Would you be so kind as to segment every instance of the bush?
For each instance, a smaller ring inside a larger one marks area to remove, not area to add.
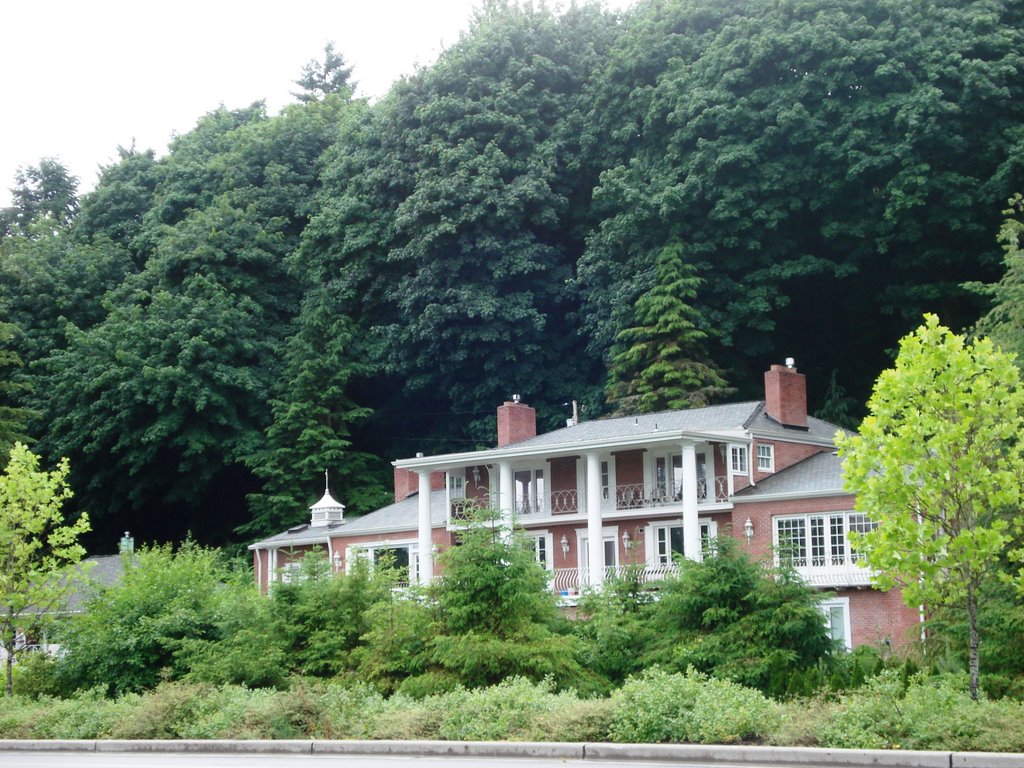
[[[691,670],[686,674],[670,673],[658,668],[653,668],[630,680],[620,689],[612,694],[613,718],[610,734],[613,741],[631,743],[650,743],[673,742],[706,744],[762,741],[780,722],[780,708],[759,692],[729,681],[713,679]]]
[[[514,677],[492,687],[472,691],[460,690],[434,698],[432,702],[442,714],[438,731],[440,738],[450,740],[470,740],[477,741],[506,740],[515,741],[528,740],[535,729],[537,719],[557,719],[568,706],[576,703],[577,699],[574,693],[553,694],[553,682],[535,683],[523,678]]]
[[[18,657],[14,669],[13,683],[14,693],[30,698],[38,698],[44,696],[57,696],[65,692],[58,676],[58,670],[59,662],[47,653],[25,653]]]
[[[928,678],[918,673],[905,683],[899,670],[887,670],[866,683],[864,687],[843,697],[833,716],[822,720],[817,733],[821,746],[847,748],[882,748],[1003,751],[1024,751],[1024,705],[1018,702],[982,700],[975,702],[970,699],[966,675],[945,675]]]

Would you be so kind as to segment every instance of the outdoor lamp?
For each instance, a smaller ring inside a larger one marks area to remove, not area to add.
[[[560,542],[561,550],[564,556],[568,556],[570,545],[567,537],[564,533],[561,537]]]
[[[754,526],[751,519],[748,517],[744,524],[744,534],[748,544],[752,541],[754,534]]]

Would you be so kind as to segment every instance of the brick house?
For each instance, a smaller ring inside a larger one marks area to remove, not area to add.
[[[427,584],[437,573],[436,554],[452,545],[470,503],[496,509],[532,539],[538,561],[550,571],[550,585],[565,604],[573,604],[583,589],[600,587],[604,579],[630,566],[641,566],[644,579],[655,580],[666,575],[678,555],[699,561],[714,536],[733,536],[755,557],[788,559],[811,585],[831,593],[823,608],[833,636],[848,647],[879,643],[904,644],[918,631],[919,615],[904,605],[898,592],[883,593],[871,587],[871,572],[859,564],[846,533],[865,530],[873,524],[853,509],[853,498],[842,490],[841,467],[832,442],[838,427],[807,415],[805,377],[788,361],[765,372],[765,400],[582,422],[538,436],[535,410],[515,397],[497,408],[497,446],[493,449],[409,458],[394,462],[395,503],[360,518],[345,519],[343,506],[327,492],[311,509],[310,521],[251,545],[257,583],[266,592],[274,579],[286,578],[307,550],[321,548],[337,570],[345,570],[356,556],[376,559],[385,551],[409,572],[409,580]]]

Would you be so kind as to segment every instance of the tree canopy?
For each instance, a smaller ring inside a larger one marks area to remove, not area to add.
[[[644,399],[643,408],[677,407],[725,397],[726,379],[739,397],[761,397],[760,373],[785,355],[808,361],[810,408],[855,423],[890,349],[929,310],[959,329],[974,324],[990,309],[970,283],[995,284],[1011,255],[995,241],[1001,203],[1024,187],[1024,24],[1019,3],[1003,0],[917,4],[902,0],[649,0],[617,14],[588,3],[559,12],[526,3],[486,1],[463,37],[372,104],[353,96],[350,68],[331,44],[298,75],[296,101],[272,116],[263,104],[213,109],[161,153],[123,146],[94,189],[78,197],[73,177],[54,159],[23,168],[0,238],[0,321],[14,326],[4,347],[2,406],[29,420],[19,430],[50,461],[69,456],[76,504],[92,513],[94,541],[110,546],[126,527],[143,539],[182,538],[189,527],[207,544],[268,532],[304,513],[326,467],[351,514],[373,509],[385,495],[392,458],[493,444],[493,408],[515,391],[537,407],[541,429],[564,424],[566,402],[577,400],[588,419],[608,413],[622,397]],[[1006,314],[1013,267],[995,295],[997,314]]]

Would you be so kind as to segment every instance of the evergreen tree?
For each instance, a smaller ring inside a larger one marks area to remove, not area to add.
[[[79,181],[57,159],[43,157],[38,164],[19,168],[15,176],[16,185],[10,189],[14,206],[0,210],[0,237],[25,230],[35,221],[46,218],[59,225],[67,224],[78,210],[77,186]]]
[[[617,337],[618,351],[614,352],[609,372],[608,399],[618,413],[646,413],[661,410],[704,406],[731,393],[720,370],[709,360],[703,344],[708,334],[698,326],[702,319],[691,303],[702,280],[694,275],[693,267],[683,262],[683,248],[674,243],[662,249],[657,259],[655,271],[655,285],[635,303],[636,326],[621,331]]]
[[[300,78],[294,82],[303,90],[291,93],[300,103],[308,103],[321,100],[330,94],[340,94],[347,98],[353,92],[355,83],[350,81],[352,68],[345,65],[344,57],[335,51],[333,42],[328,42],[324,48],[324,60],[312,59],[303,67]]]
[[[296,331],[286,343],[284,371],[271,404],[273,422],[266,431],[265,444],[246,462],[262,482],[262,491],[249,497],[252,518],[238,530],[265,536],[305,519],[315,486],[312,481],[327,467],[337,494],[349,512],[366,512],[388,502],[384,479],[379,470],[387,466],[369,454],[352,449],[350,426],[370,413],[350,400],[349,380],[366,366],[353,356],[354,327],[342,303],[327,288],[311,291],[304,300]]]
[[[1018,193],[1009,200],[1009,207],[1004,211],[1005,219],[1000,230],[998,239],[1003,246],[1005,273],[998,283],[990,286],[971,284],[974,289],[991,296],[994,300],[994,306],[979,321],[975,330],[977,336],[990,336],[1004,351],[1016,353],[1018,365],[1024,364],[1024,197]]]

